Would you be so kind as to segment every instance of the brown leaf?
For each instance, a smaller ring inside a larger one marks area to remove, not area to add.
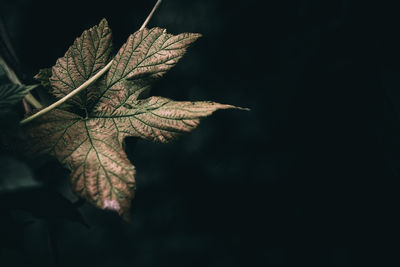
[[[70,101],[89,111],[85,118],[62,109],[54,110],[28,124],[25,129],[33,152],[53,155],[71,170],[71,181],[74,191],[101,209],[110,209],[116,211],[125,218],[129,218],[129,209],[135,186],[135,169],[129,161],[123,149],[124,137],[134,136],[157,142],[167,142],[174,139],[183,133],[193,130],[202,118],[207,116],[219,109],[228,109],[237,107],[211,102],[180,102],[161,97],[152,97],[145,99],[137,99],[141,92],[150,86],[151,82],[160,77],[168,70],[175,65],[185,52],[187,47],[198,38],[199,34],[185,33],[174,36],[159,28],[141,30],[130,36],[115,57],[109,72],[98,81],[95,86],[89,87],[86,96],[98,96],[91,107],[82,97]],[[86,80],[88,73],[92,74],[107,62],[101,57],[84,57],[75,51],[84,51],[93,56],[92,42],[87,42],[87,36],[106,28],[104,19],[98,27],[92,28],[77,39],[64,58],[58,60],[53,70],[52,83],[60,93],[59,97]],[[107,39],[98,38],[98,43],[108,43]],[[108,45],[104,45],[103,50],[108,53]],[[86,72],[88,67],[93,65],[93,70]],[[73,60],[79,58],[78,62]]]
[[[50,83],[52,87],[52,92],[58,99],[63,97],[78,87],[105,66],[110,60],[110,55],[112,47],[112,42],[111,31],[106,20],[104,18],[99,24],[88,30],[84,31],[82,35],[74,41],[73,45],[69,48],[63,57],[58,59],[55,66],[52,69],[52,75],[50,78]],[[97,87],[91,86],[76,96],[71,99],[71,103],[85,109],[100,93]]]
[[[149,80],[153,80],[160,77],[173,67],[185,53],[188,46],[198,39],[202,35],[194,33],[183,33],[175,36],[167,33],[165,29],[158,28],[146,29],[138,31],[130,36],[127,41],[121,48],[115,57],[112,65],[106,77],[104,87],[100,98],[95,108],[95,112],[111,112],[117,108],[123,103],[135,100],[143,90],[149,86]],[[128,82],[130,80],[135,82]]]
[[[152,97],[142,100],[137,100],[130,102],[121,106],[108,116],[101,113],[95,117],[106,121],[108,127],[116,127],[118,138],[121,142],[125,136],[133,136],[138,137],[152,141],[166,143],[175,139],[185,132],[189,132],[199,125],[200,118],[208,116],[218,109],[224,109],[237,108],[233,106],[208,101],[196,102],[191,102],[175,101],[161,97]]]
[[[67,111],[59,110],[53,110],[38,120],[29,124],[29,131],[27,131],[27,136],[32,144],[30,148],[32,152],[39,152],[55,156],[59,161],[71,170],[71,184],[74,191],[80,196],[85,198],[99,208],[112,210],[117,212],[125,218],[129,219],[129,206],[134,194],[135,184],[135,170],[125,154],[121,144],[115,137],[115,129],[106,128],[100,119],[85,119]]]

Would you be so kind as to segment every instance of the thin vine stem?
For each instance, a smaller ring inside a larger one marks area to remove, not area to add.
[[[161,4],[162,0],[158,0],[151,11],[142,25],[139,30],[143,30],[146,26],[150,20],[156,10],[160,4]]]
[[[25,124],[45,114],[64,103],[65,102],[69,99],[77,94],[89,86],[102,76],[104,73],[108,71],[111,66],[113,62],[113,60],[111,60],[107,65],[77,88],[72,91],[59,100],[50,105],[34,114],[24,119],[20,122],[21,125]],[[139,30],[143,30],[147,25],[156,10],[162,1],[163,0],[158,0],[151,11],[142,25]]]
[[[36,113],[31,116],[28,117],[21,121],[20,124],[24,124],[29,122],[34,119],[47,113],[58,106],[62,104],[72,97],[80,92],[86,88],[94,82],[104,74],[110,67],[113,61],[111,60],[106,66],[89,79],[86,81],[81,85],[79,87],[72,91],[64,97],[52,104],[43,109]]]

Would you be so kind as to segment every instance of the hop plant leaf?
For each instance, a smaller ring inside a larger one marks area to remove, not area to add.
[[[8,84],[4,84],[0,85],[0,114],[4,114],[8,111],[9,111],[11,107],[23,99],[24,97],[34,86],[16,85],[18,84],[6,83]]]
[[[56,97],[61,98],[65,96],[87,80],[105,66],[110,60],[110,55],[112,48],[111,31],[106,20],[104,19],[96,26],[83,32],[81,36],[75,40],[73,44],[67,51],[63,57],[58,59],[55,66],[52,69],[52,75],[50,78],[50,84],[52,88],[52,92]],[[97,98],[99,92],[94,84],[93,88],[88,88],[70,100],[70,103],[75,105],[85,110],[90,103]]]
[[[131,35],[117,53],[107,74],[94,84],[70,100],[70,105],[86,112],[70,112],[72,110],[54,109],[45,115],[27,124],[25,128],[31,152],[52,155],[71,170],[71,185],[75,192],[99,208],[116,211],[126,219],[129,219],[129,206],[134,195],[135,183],[135,169],[125,154],[123,147],[124,137],[133,136],[157,142],[167,143],[184,133],[193,130],[198,124],[200,119],[209,115],[219,109],[228,109],[237,107],[205,101],[199,102],[175,101],[166,98],[153,96],[146,99],[139,99],[140,95],[155,81],[173,67],[184,54],[189,45],[199,38],[201,34],[187,33],[175,35],[167,33],[165,29],[157,28],[148,29],[144,28]],[[43,70],[35,77],[43,84],[50,84],[52,93],[58,98],[64,96],[83,83],[107,64],[110,59],[111,43],[111,31],[108,26],[107,21],[103,19],[100,24],[84,32],[67,51],[64,57],[60,58],[52,69],[51,77],[48,69]]]

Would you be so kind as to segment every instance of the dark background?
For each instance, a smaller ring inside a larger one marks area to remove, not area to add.
[[[51,266],[54,261],[60,266],[175,266],[367,266],[400,266],[398,226],[399,228],[400,106],[400,69],[399,10],[396,6],[347,0],[327,1],[282,1],[164,0],[148,26],[166,27],[170,33],[199,32],[203,34],[176,67],[154,86],[152,93],[179,100],[210,100],[251,108],[251,112],[237,111],[220,111],[203,121],[195,131],[168,145],[153,144],[145,141],[127,140],[127,152],[137,171],[137,195],[133,202],[131,223],[127,224],[114,214],[98,210],[87,204],[75,208],[69,203],[77,200],[67,189],[68,172],[49,158],[28,162],[7,154],[1,156],[3,183],[0,198],[2,212],[0,221],[2,250],[0,266]],[[128,36],[140,27],[155,1],[57,1],[1,0],[0,11],[6,22],[28,84],[40,68],[52,66],[82,31],[98,23],[102,17],[106,17],[113,31],[115,51],[123,44]],[[81,224],[78,210],[90,228]]]

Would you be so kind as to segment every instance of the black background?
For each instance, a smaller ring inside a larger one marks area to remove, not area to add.
[[[153,87],[152,94],[180,100],[210,100],[251,108],[250,112],[232,110],[219,112],[204,120],[196,130],[171,144],[163,145],[128,139],[126,150],[137,170],[137,195],[133,202],[131,223],[127,224],[114,214],[98,210],[86,203],[79,208],[89,227],[70,221],[69,206],[52,194],[59,191],[72,201],[75,197],[65,189],[69,174],[54,161],[27,162],[36,179],[45,183],[44,188],[6,194],[2,201],[4,219],[1,225],[5,247],[0,255],[0,266],[51,266],[55,254],[59,266],[363,266],[396,266],[400,264],[398,235],[400,144],[400,49],[399,32],[400,18],[397,7],[346,0],[338,1],[282,1],[164,0],[148,26],[166,27],[170,33],[199,32],[204,36],[192,46],[178,65]],[[112,28],[115,51],[123,44],[128,36],[140,27],[155,1],[55,1],[1,0],[0,10],[7,24],[27,82],[41,68],[52,66],[82,31],[96,24],[105,16]],[[47,228],[55,243],[53,257],[49,250]],[[32,222],[22,228],[15,227],[27,221]]]

